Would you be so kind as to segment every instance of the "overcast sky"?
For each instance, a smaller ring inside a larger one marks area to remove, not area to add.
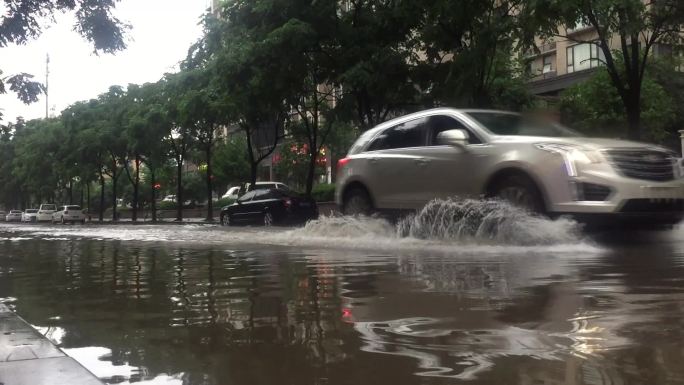
[[[200,37],[201,29],[198,24],[208,5],[208,0],[121,0],[114,12],[120,19],[133,26],[128,35],[130,40],[127,49],[114,55],[95,55],[91,46],[72,29],[75,20],[72,14],[58,15],[57,22],[44,32],[40,38],[25,45],[0,48],[0,67],[4,72],[3,76],[20,72],[32,73],[42,82],[45,78],[45,57],[48,52],[50,56],[49,107],[57,115],[65,108],[76,101],[90,99],[107,90],[110,85],[123,85],[156,81],[166,72],[176,71],[179,61],[185,57],[188,47]],[[0,95],[0,107],[3,111],[5,122],[14,120],[18,115],[28,119],[43,117],[45,113],[45,99],[28,106],[17,100],[15,94]]]

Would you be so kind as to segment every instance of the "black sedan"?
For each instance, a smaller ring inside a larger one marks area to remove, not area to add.
[[[266,226],[277,224],[304,222],[318,217],[318,209],[314,200],[301,197],[294,192],[275,189],[260,189],[248,192],[242,196],[233,204],[222,208],[220,216],[222,225],[249,224],[262,224]]]

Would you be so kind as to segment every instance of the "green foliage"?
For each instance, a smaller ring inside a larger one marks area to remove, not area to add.
[[[292,142],[286,142],[281,146],[276,158],[274,169],[275,173],[277,179],[287,184],[292,188],[296,190],[300,190],[306,186],[307,176],[309,165],[310,156],[308,146]],[[315,174],[316,178],[325,174],[325,155],[322,149],[315,168]]]
[[[590,135],[612,137],[628,137],[628,132],[627,128],[628,124],[623,104],[617,90],[612,85],[608,73],[601,69],[591,79],[573,86],[564,91],[561,98],[561,109],[564,122]],[[645,139],[657,142],[661,142],[667,138],[667,128],[675,118],[674,105],[670,96],[665,92],[664,88],[651,78],[647,77],[642,85],[643,99],[641,105]]]
[[[216,202],[215,207],[220,208],[222,208],[233,204],[234,202],[235,204],[235,199],[227,198],[223,198],[221,199],[220,199]]]
[[[250,165],[248,160],[247,147],[247,143],[245,135],[241,133],[231,135],[225,142],[220,142],[217,146],[213,154],[213,162],[214,166],[213,173],[217,186],[221,186],[224,192],[228,187],[246,182],[250,177]]]
[[[335,200],[335,184],[319,184],[313,187],[312,194],[312,198],[319,202],[331,202]]]
[[[162,201],[157,204],[157,209],[160,210],[176,210],[178,206],[176,202],[174,202]]]
[[[654,96],[654,88],[648,84],[646,75],[652,63],[651,58],[655,47],[671,45],[682,47],[681,27],[684,22],[684,3],[680,0],[665,0],[654,2],[645,2],[641,0],[598,0],[594,1],[576,0],[547,0],[533,3],[531,15],[540,25],[539,32],[547,36],[557,36],[559,32],[558,25],[566,25],[566,30],[561,36],[570,34],[573,27],[580,24],[592,27],[598,37],[586,42],[597,45],[604,57],[602,61],[609,76],[610,83],[619,96],[624,108],[630,138],[637,140],[644,135],[654,137],[659,135],[650,121],[655,116],[641,116],[642,112],[650,108],[643,103],[649,103],[647,96]]]

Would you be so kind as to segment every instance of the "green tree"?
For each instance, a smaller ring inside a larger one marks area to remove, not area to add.
[[[172,130],[163,102],[162,92],[163,82],[145,84],[139,87],[135,86],[129,87],[129,97],[133,99],[134,106],[129,112],[129,124],[127,132],[129,147],[135,154],[136,163],[135,186],[140,184],[140,170],[144,163],[146,174],[142,177],[147,181],[149,196],[153,222],[157,222],[156,211],[156,196],[159,171],[167,164],[169,148],[164,140]],[[139,203],[138,188],[134,188],[134,216],[137,216],[137,210]]]
[[[560,36],[579,43],[593,44],[599,48],[604,58],[601,60],[605,66],[612,85],[616,90],[622,103],[628,127],[628,134],[631,139],[640,139],[642,135],[643,107],[645,101],[644,84],[654,46],[659,45],[682,46],[681,27],[684,22],[684,3],[679,0],[664,0],[645,2],[641,0],[550,0],[535,3],[537,16],[545,19],[541,21],[546,36]],[[585,40],[569,33],[570,29],[579,24],[591,26],[598,35],[597,39]],[[620,46],[615,50],[612,44],[616,40]],[[565,26],[559,32],[559,23]]]
[[[224,191],[229,187],[241,184],[250,178],[250,168],[247,151],[246,139],[242,131],[229,136],[225,142],[220,142],[217,146],[213,154],[214,160],[214,180],[218,186],[222,187]]]
[[[253,185],[257,178],[258,166],[274,152],[283,134],[284,128],[290,109],[286,100],[291,93],[291,78],[296,76],[297,70],[280,63],[288,48],[283,46],[280,38],[271,35],[269,30],[254,27],[253,3],[242,0],[225,1],[221,20],[209,15],[205,20],[205,36],[191,48],[186,65],[193,67],[204,67],[213,74],[212,84],[222,91],[221,102],[225,109],[225,120],[239,127],[245,135],[248,158],[250,166],[250,179]]]
[[[213,171],[212,154],[217,137],[217,132],[220,126],[230,123],[230,107],[225,104],[227,99],[214,84],[212,75],[206,68],[198,68],[194,69],[187,69],[182,72],[185,91],[178,102],[179,108],[180,124],[192,128],[193,140],[198,150],[202,152],[202,159],[205,177],[207,204],[207,221],[213,221],[213,181],[214,175]]]
[[[627,119],[619,93],[612,85],[610,77],[607,70],[601,70],[590,79],[565,90],[561,97],[561,109],[563,120],[570,125],[590,135],[601,136],[619,137],[627,134],[624,129],[627,123]],[[667,139],[668,134],[667,129],[675,117],[673,101],[662,86],[657,83],[653,78],[645,77],[642,87],[643,101],[640,105],[642,110],[640,114],[645,122],[642,138],[657,142],[662,142]]]
[[[446,0],[427,0],[423,2],[424,9],[421,15],[421,24],[418,29],[418,52],[424,52],[425,58],[419,62],[421,76],[417,82],[423,89],[428,90],[428,103],[483,107],[510,107],[526,100],[520,96],[525,80],[511,62],[512,53],[521,47],[532,37],[530,31],[536,27],[535,20],[527,17],[529,0],[470,0],[457,2]],[[518,90],[511,95],[510,89]],[[512,96],[513,101],[506,99]]]
[[[172,75],[167,75],[163,81],[161,92],[161,102],[162,110],[161,115],[163,118],[162,124],[168,125],[169,130],[165,132],[164,141],[170,150],[170,154],[175,162],[176,172],[176,190],[177,208],[176,221],[182,221],[183,217],[183,197],[184,193],[183,184],[183,167],[187,159],[189,150],[193,147],[193,126],[187,124],[187,121],[183,121],[180,104],[186,91],[183,74],[174,74]]]
[[[335,53],[336,73],[335,77],[339,87],[335,90],[334,101],[340,104],[338,109],[350,114],[344,119],[353,121],[364,130],[368,129],[400,112],[415,109],[420,102],[420,88],[416,82],[417,68],[416,63],[420,60],[415,37],[415,32],[420,24],[421,18],[416,16],[423,13],[423,1],[402,0],[389,2],[377,0],[360,0],[348,2],[338,2],[338,10],[336,16],[334,36],[337,46]]]

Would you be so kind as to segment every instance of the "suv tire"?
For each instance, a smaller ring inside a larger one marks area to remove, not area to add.
[[[343,206],[343,215],[370,215],[374,209],[369,195],[365,189],[356,187],[347,192],[344,197]]]
[[[535,183],[527,176],[523,174],[513,174],[503,177],[495,186],[493,196],[506,201],[517,207],[519,207],[536,214],[545,214],[545,208],[542,195]]]

